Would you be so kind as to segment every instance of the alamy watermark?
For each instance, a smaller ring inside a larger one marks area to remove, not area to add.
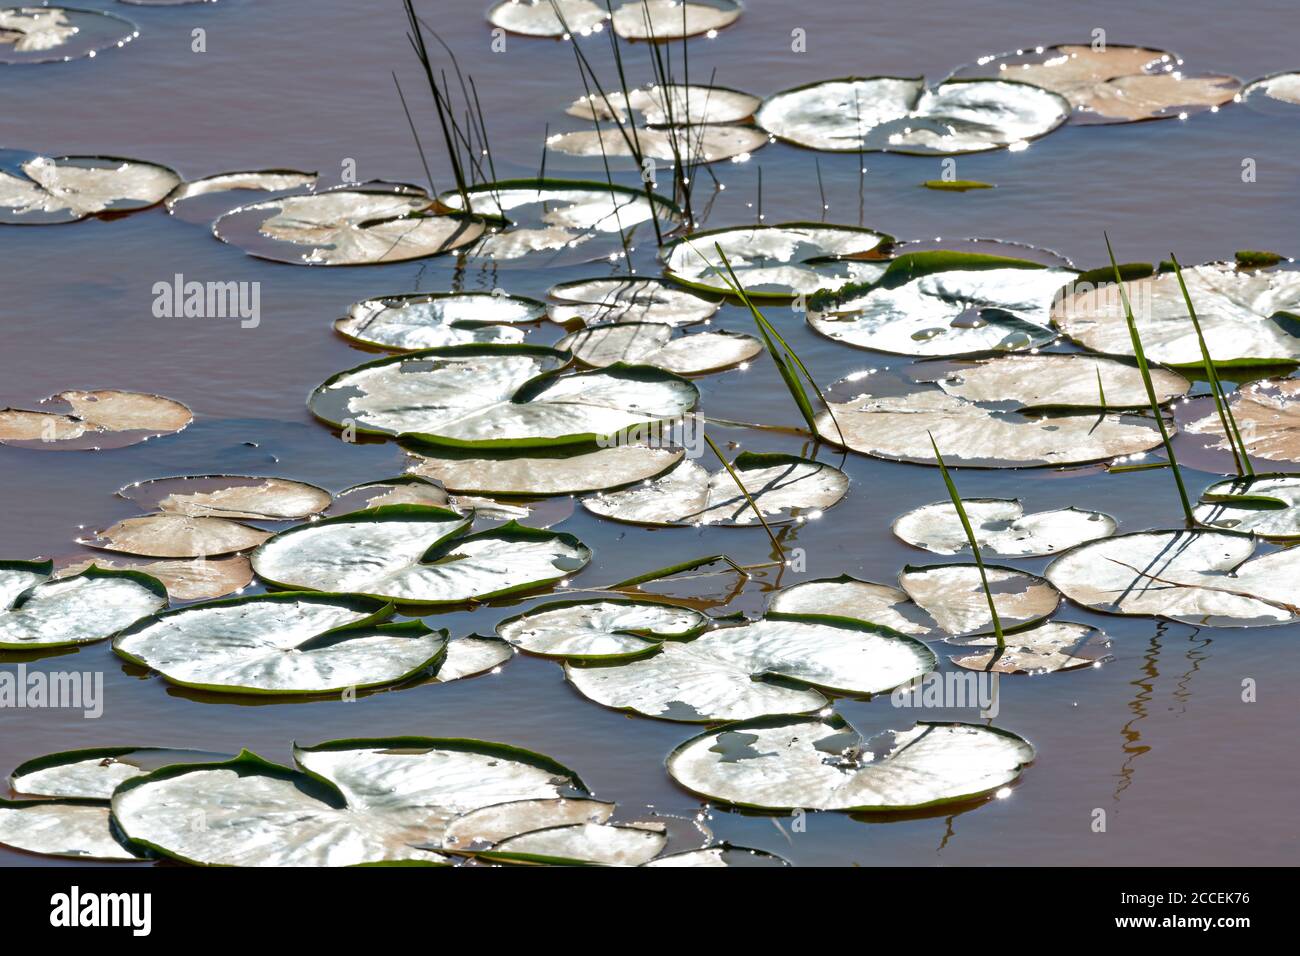
[[[999,713],[999,685],[1000,675],[996,672],[974,671],[943,672],[930,672],[895,689],[891,694],[891,703],[896,708],[956,709],[979,708],[980,717],[994,719]]]
[[[49,671],[28,671],[25,664],[18,664],[15,671],[0,670],[0,709],[66,709],[83,711],[83,718],[96,719],[103,715],[103,672]]]
[[[177,272],[171,280],[162,280],[153,284],[153,315],[158,318],[240,318],[241,328],[256,328],[260,323],[260,281],[186,281],[184,275]]]
[[[683,416],[638,424],[597,438],[597,446],[604,448],[617,447],[627,445],[638,445],[653,448],[682,448],[685,452],[686,458],[694,460],[703,456],[705,449],[705,420],[702,416],[690,414]]]

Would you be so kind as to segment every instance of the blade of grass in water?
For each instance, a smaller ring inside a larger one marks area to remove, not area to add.
[[[1200,325],[1198,318],[1176,257],[1171,253],[1170,259],[1174,266],[1176,276],[1198,339],[1207,378],[1211,386],[1219,418],[1233,455],[1238,475],[1254,477],[1254,471],[1226,396],[1224,392]]]
[[[959,518],[976,562],[992,619],[997,647],[1000,651],[1005,648],[1006,642],[980,550],[957,489],[950,476],[932,433],[928,432],[942,477]]]
[[[1114,275],[1116,287],[1120,295],[1134,351],[1151,408],[1168,457],[1187,524],[1194,527],[1195,521],[1170,437],[1157,399],[1148,364],[1137,328],[1135,319],[1108,236],[1104,236]]]
[[[777,558],[784,563],[786,559],[783,548],[771,529],[758,506],[730,464],[710,437],[704,434],[704,439],[720,462],[726,470],[765,530],[776,552]]]

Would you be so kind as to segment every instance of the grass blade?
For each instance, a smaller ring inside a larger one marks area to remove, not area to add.
[[[783,548],[754,500],[730,464],[716,445],[707,434],[703,434],[704,439],[728,473],[768,535],[780,561],[785,564],[786,558]]]

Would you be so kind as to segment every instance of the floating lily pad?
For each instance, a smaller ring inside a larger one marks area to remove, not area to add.
[[[910,729],[866,740],[838,715],[823,719],[782,716],[733,724],[701,734],[676,748],[668,757],[667,768],[673,779],[692,792],[734,806],[787,810],[892,811],[911,810],[976,799],[1013,782],[1036,754],[1026,740],[1000,729],[969,724],[920,722]]]
[[[545,828],[588,823],[604,824],[615,810],[615,804],[584,798],[556,798],[515,801],[483,807],[454,818],[445,826],[440,848],[450,852],[498,842],[507,838]]]
[[[1202,494],[1201,501],[1194,510],[1194,517],[1199,524],[1218,529],[1253,533],[1267,538],[1286,539],[1300,538],[1300,474],[1261,474],[1255,476],[1229,478],[1210,485]]]
[[[1281,108],[1289,112],[1291,107],[1300,106],[1300,72],[1287,72],[1264,77],[1249,84],[1243,89],[1241,95],[1242,101],[1249,105],[1258,107],[1266,103],[1281,104]]]
[[[239,207],[218,218],[211,227],[215,236],[259,258],[299,265],[331,266],[376,264],[430,257],[465,247],[485,234],[485,221],[473,216],[439,214],[428,194],[411,187],[369,184],[272,199]]]
[[[848,490],[848,476],[832,466],[791,455],[743,453],[732,464],[732,469],[743,484],[750,498],[741,492],[730,472],[722,468],[712,473],[689,459],[659,479],[624,490],[600,494],[583,500],[584,507],[598,515],[620,521],[652,525],[707,525],[746,526],[759,524],[749,499],[761,510],[767,524],[787,523],[805,517],[816,517],[842,499]]]
[[[1081,543],[1114,534],[1118,524],[1109,515],[1070,507],[1026,515],[1019,499],[966,498],[961,501],[982,553],[1006,556],[1034,556],[1060,552]],[[951,500],[924,505],[901,516],[894,522],[893,531],[899,538],[916,547],[939,554],[957,554],[969,551],[969,544],[959,516]]]
[[[981,58],[977,65],[957,72],[964,76],[993,76],[1032,84],[1062,94],[1075,109],[1074,121],[1084,123],[1119,123],[1184,115],[1229,103],[1242,87],[1238,78],[1219,74],[1190,74],[1182,68],[1182,61],[1177,55],[1157,49],[1111,44],[1099,49],[1087,44],[1068,44]]]
[[[595,601],[561,601],[542,604],[523,614],[512,617],[498,624],[497,633],[511,644],[529,653],[547,657],[586,660],[645,656],[666,640],[689,640],[708,628],[709,619],[697,611],[664,603],[618,599]]]
[[[975,653],[949,655],[952,662],[966,669],[996,673],[1037,675],[1095,666],[1110,658],[1106,652],[1111,643],[1103,632],[1095,628],[1073,623],[1050,621],[1005,636],[1006,646],[1000,651],[996,646],[996,638],[989,636],[959,642],[964,646],[981,648]]]
[[[303,188],[315,188],[319,174],[287,169],[270,169],[265,170],[228,172],[180,183],[166,199],[166,206],[170,212],[178,203],[194,197],[232,191],[286,192]]]
[[[662,825],[616,825],[586,822],[545,828],[505,838],[488,851],[477,856],[494,861],[552,865],[639,866],[655,858],[668,843]]]
[[[907,635],[925,637],[934,631],[934,623],[911,600],[905,592],[895,587],[862,581],[845,575],[839,577],[807,582],[780,590],[772,597],[768,610],[768,617],[824,618],[835,621],[855,621],[882,627]]]
[[[186,515],[161,513],[124,519],[109,527],[77,540],[80,544],[112,552],[149,557],[172,558],[216,557],[245,551],[255,547],[270,537],[270,533],[225,518],[209,517],[191,517]]]
[[[349,597],[288,592],[244,597],[165,612],[141,622],[116,637],[113,646],[118,655],[135,664],[155,670],[173,684],[213,692],[248,694],[317,695],[396,684],[434,666],[446,651],[447,631],[432,632],[420,622],[392,623],[393,605]]]
[[[704,868],[727,867],[750,867],[791,866],[789,862],[779,856],[763,851],[724,843],[711,846],[664,855],[642,865],[646,867],[695,867]]]
[[[592,553],[573,536],[524,527],[512,522],[492,531],[465,535],[470,519],[449,510],[399,504],[326,519],[282,532],[257,549],[251,560],[258,576],[282,587],[341,593],[348,592],[416,604],[451,604],[485,600],[551,585],[582,569],[588,562]]]
[[[0,799],[0,845],[40,855],[86,860],[123,861],[138,860],[138,856],[116,839],[111,831],[109,807],[102,802],[70,800],[23,800],[15,801]]]
[[[932,252],[911,254],[895,260],[876,285],[867,290],[850,289],[809,303],[808,324],[816,331],[836,341],[871,350],[915,356],[959,356],[991,351],[1024,351],[1051,343],[1058,335],[1048,324],[1053,297],[1075,273],[1064,270],[1045,268],[1029,261],[958,253]]]
[[[699,375],[734,367],[750,360],[763,351],[763,344],[753,336],[727,331],[691,333],[673,339],[673,326],[656,324],[617,323],[586,328],[565,337],[556,344],[556,348],[569,351],[584,365],[595,368],[604,368],[620,363],[654,366],[681,375]]]
[[[309,398],[309,408],[321,419],[340,428],[354,422],[358,431],[393,436],[410,436],[427,443],[464,448],[527,448],[588,442],[662,420],[679,418],[693,408],[699,395],[694,385],[676,375],[649,367],[617,365],[608,369],[574,374],[559,373],[569,354],[538,346],[462,346],[428,350],[381,359],[335,375],[315,390]]]
[[[113,390],[68,390],[45,399],[43,403],[57,403],[67,406],[67,412],[37,411],[9,408],[0,409],[0,444],[46,450],[81,450],[125,447],[158,436],[183,430],[192,420],[192,412],[180,403],[157,395]]]
[[[316,486],[284,478],[217,475],[205,475],[155,479],[135,483],[119,490],[119,496],[148,508],[171,514],[199,517],[214,517],[276,521],[300,519],[325,511],[333,500],[330,493]]]
[[[886,692],[932,670],[936,661],[930,649],[914,639],[865,627],[783,619],[762,621],[710,631],[688,642],[664,642],[656,654],[626,662],[593,666],[564,665],[566,677],[581,694],[602,705],[667,720],[698,722],[746,719],[769,714],[809,713],[825,706],[828,699],[820,692],[864,696]]]
[[[283,866],[331,866],[400,861],[438,863],[447,859],[416,845],[440,839],[447,821],[474,808],[513,800],[538,799],[586,793],[576,774],[543,755],[509,746],[479,741],[410,737],[373,740],[342,740],[294,750],[301,772],[272,764],[248,752],[223,765],[177,765],[124,783],[113,796],[113,816],[128,838],[172,859],[206,865]]]
[[[10,776],[9,783],[15,792],[35,797],[65,798],[108,801],[118,785],[127,780],[173,764],[186,763],[219,762],[231,759],[231,755],[169,748],[139,747],[110,747],[68,751],[42,756],[21,764]]]
[[[714,246],[720,245],[746,294],[756,299],[788,300],[799,294],[839,288],[847,284],[873,282],[884,273],[886,251],[893,237],[865,228],[808,223],[791,223],[768,226],[745,226],[699,232],[669,244],[661,254],[667,276],[675,282],[710,293],[727,292],[729,276]]]
[[[653,84],[647,87],[634,89],[625,96],[619,91],[596,92],[579,98],[565,110],[570,115],[593,121],[626,123],[632,112],[640,114],[641,123],[648,125],[699,125],[737,123],[751,118],[761,103],[761,99],[740,91],[723,87],[683,84]]]
[[[61,580],[51,580],[52,564],[48,562],[1,561],[0,566],[0,651],[41,651],[104,640],[138,620],[166,606],[167,596],[164,586],[156,579],[134,571],[102,570],[94,566],[75,576]]]
[[[833,386],[835,392],[859,393],[849,401],[830,401],[830,411],[817,416],[817,431],[824,440],[873,457],[935,465],[932,435],[947,463],[973,467],[1012,467],[1081,464],[1147,451],[1161,444],[1160,433],[1148,419],[1108,412],[1036,412],[1026,407],[1017,411],[1007,393],[1018,389],[1017,376],[1032,371],[1045,371],[1056,362],[1040,366],[1040,359],[1085,359],[1081,356],[1023,356],[988,359],[988,375],[1004,387],[1004,395],[979,403],[948,393],[948,389],[962,387],[960,381],[943,386],[882,382],[875,394],[862,388],[871,379],[854,375]],[[922,366],[914,367],[914,378]]]
[[[588,258],[603,256],[622,248],[622,237],[630,239],[638,227],[655,217],[670,228],[680,216],[676,206],[669,200],[655,194],[652,205],[645,191],[593,181],[546,179],[521,179],[482,184],[467,189],[464,198],[457,192],[442,193],[438,201],[447,208],[461,213],[467,206],[473,214],[507,221],[505,227],[487,235],[471,250],[474,256],[502,261],[516,260],[532,252],[576,248]]]
[[[738,0],[626,0],[614,10],[612,24],[616,33],[624,39],[660,42],[713,33],[734,23],[743,10]]]
[[[130,212],[150,207],[162,201],[180,181],[180,177],[167,167],[142,161],[112,157],[82,156],[46,157],[33,156],[18,163],[6,163],[0,169],[0,223],[20,225],[41,225],[75,222],[95,215]]]
[[[744,157],[768,144],[768,134],[756,128],[738,125],[705,124],[665,128],[647,127],[625,133],[617,127],[575,131],[554,134],[547,139],[547,147],[563,154],[582,157],[648,157],[667,163],[681,162],[686,167]]]
[[[1148,409],[1149,401],[1140,371],[1133,362],[1079,354],[1009,356],[940,366],[946,373],[932,378],[948,395],[978,403],[1016,402],[1022,409]],[[1192,386],[1184,377],[1168,369],[1152,365],[1149,370],[1158,403],[1165,404],[1186,395]]]
[[[494,673],[513,658],[516,650],[508,643],[500,638],[472,635],[448,641],[445,655],[437,670],[434,681],[442,683]]]
[[[82,57],[94,57],[100,50],[123,46],[139,35],[135,25],[126,19],[106,12],[69,8],[32,5],[0,8],[0,64],[16,64],[67,61]]]
[[[993,632],[993,622],[979,569],[975,564],[944,564],[920,567],[907,565],[899,577],[900,585],[912,600],[935,620],[941,630],[952,636],[979,635]],[[989,586],[1001,625],[1006,630],[1028,626],[1046,618],[1054,612],[1060,600],[1059,591],[1043,578],[1014,569],[985,564]]]
[[[548,294],[561,305],[551,306],[550,313],[553,320],[561,324],[578,321],[588,326],[619,322],[664,324],[675,327],[690,325],[707,320],[721,308],[722,300],[705,298],[655,278],[632,279],[595,279],[567,282],[551,287]]]
[[[452,509],[451,497],[442,485],[435,481],[415,475],[405,475],[394,478],[364,483],[345,490],[337,495],[328,513],[332,516],[354,513],[366,509],[392,505],[420,505]]]
[[[410,351],[434,347],[478,343],[516,344],[524,340],[525,332],[516,325],[546,319],[546,305],[533,299],[498,293],[415,293],[363,300],[351,307],[347,316],[336,321],[334,327],[340,334],[360,344],[398,351]]]
[[[682,448],[654,447],[638,444],[620,444],[607,447],[581,445],[549,449],[508,450],[497,452],[490,450],[468,452],[405,443],[410,462],[408,471],[415,475],[437,480],[450,490],[472,494],[535,495],[578,494],[618,487],[653,478],[669,470],[684,457]]]
[[[609,14],[604,5],[590,0],[509,0],[502,0],[488,11],[489,22],[508,31],[527,36],[559,38],[566,33],[566,29],[585,35],[609,18]]]
[[[253,574],[250,562],[241,554],[222,558],[145,561],[118,561],[102,558],[85,559],[62,566],[55,572],[54,577],[60,579],[81,573],[93,565],[105,570],[127,570],[140,572],[158,580],[165,586],[169,599],[174,602],[216,599],[238,591],[252,583]]]
[[[1241,269],[1226,263],[1210,263],[1181,270],[1209,351],[1217,366],[1300,364],[1300,338],[1286,317],[1300,312],[1300,271]],[[1164,273],[1123,283],[1138,320],[1144,352],[1151,361],[1177,366],[1201,367],[1204,359],[1175,274]],[[1082,286],[1061,298],[1053,307],[1053,320],[1064,333],[1088,349],[1106,354],[1132,356],[1133,350],[1121,299],[1113,284],[1096,287]]]
[[[1300,379],[1257,381],[1239,389],[1230,397],[1230,406],[1239,431],[1250,456],[1277,461],[1300,462]],[[1222,424],[1216,413],[1188,424],[1188,432],[1220,436],[1217,448],[1231,448],[1223,432]]]
[[[836,151],[884,151],[918,155],[947,155],[985,151],[1023,144],[1053,131],[1070,116],[1070,103],[1058,94],[1024,83],[995,80],[950,80],[928,90],[922,78],[886,77],[852,77],[815,83],[778,93],[766,100],[755,117],[761,127],[781,139],[813,149]]]
[[[1086,607],[1106,613],[1165,617],[1196,626],[1239,627],[1274,625],[1300,619],[1300,551],[1292,549],[1252,558],[1256,542],[1252,536],[1224,531],[1159,531],[1126,534],[1085,544],[1056,559],[1047,569],[1047,577],[1066,597]]]

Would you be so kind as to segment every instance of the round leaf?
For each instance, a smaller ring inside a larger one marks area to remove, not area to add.
[[[130,212],[160,203],[180,182],[179,176],[167,167],[141,161],[113,157],[79,156],[50,157],[34,156],[9,169],[0,169],[0,224],[48,224],[72,222],[103,213]],[[0,62],[4,62],[4,16],[11,11],[0,10]]]
[[[166,590],[160,582],[139,572],[102,570],[94,566],[76,576],[60,580],[50,580],[51,564],[0,561],[0,650],[35,651],[80,645],[105,639],[142,618],[167,605]]]
[[[749,361],[763,351],[763,344],[753,336],[727,331],[692,333],[673,339],[671,325],[619,323],[586,328],[571,334],[556,344],[557,348],[570,351],[578,361],[589,367],[603,368],[619,363],[648,365],[681,375],[698,375],[733,367]]]
[[[912,600],[935,620],[941,630],[952,636],[992,633],[993,623],[979,569],[975,564],[947,564],[922,567],[907,566],[899,577],[900,585]],[[1042,578],[1010,568],[985,565],[988,582],[1003,630],[1008,630],[1035,623],[1051,615],[1059,603],[1060,595],[1054,587]]]
[[[489,450],[470,452],[421,446],[404,445],[410,461],[408,470],[411,474],[439,481],[449,490],[471,494],[534,495],[578,494],[623,486],[656,477],[683,460],[684,452],[681,448],[660,448],[637,444],[619,444],[608,447],[578,446],[495,452]]]
[[[363,300],[352,306],[347,316],[336,321],[334,327],[340,334],[361,344],[399,351],[410,351],[443,346],[482,343],[518,344],[524,340],[525,332],[513,325],[539,321],[546,317],[546,305],[535,300],[506,294],[486,293],[416,293]]]
[[[695,637],[708,626],[708,618],[696,611],[663,603],[613,599],[596,601],[563,601],[544,604],[497,624],[497,634],[523,651],[542,656],[583,660],[643,656],[665,640],[685,640]]]
[[[134,483],[119,490],[117,495],[147,508],[174,515],[277,521],[300,519],[322,512],[331,504],[332,496],[324,489],[302,482],[279,478],[219,475],[164,478]]]
[[[1034,556],[1063,551],[1080,543],[1114,534],[1117,526],[1114,519],[1104,514],[1071,507],[1025,515],[1023,506],[1018,500],[989,498],[973,499],[961,499],[981,552],[1005,556]],[[893,530],[897,536],[913,546],[939,554],[957,554],[969,551],[969,545],[957,511],[951,501],[928,504],[905,514],[894,521]]]
[[[588,325],[623,322],[661,324],[676,327],[694,324],[707,320],[721,308],[721,301],[705,298],[657,279],[642,278],[638,279],[596,279],[567,282],[551,287],[548,294],[561,305],[551,306],[550,313],[555,322],[566,323],[576,320]]]
[[[950,660],[959,666],[971,670],[995,673],[1036,675],[1096,666],[1109,658],[1105,651],[1111,644],[1104,633],[1095,628],[1071,623],[1050,621],[1006,636],[1006,646],[1000,650],[996,648],[996,638],[989,636],[959,642],[965,646],[980,647],[981,652],[950,655]]]
[[[933,624],[899,588],[858,580],[845,574],[837,578],[812,581],[782,589],[773,596],[768,608],[768,617],[826,618],[835,621],[859,622],[885,628],[903,634],[922,637],[932,634]]]
[[[1218,529],[1252,533],[1268,538],[1285,539],[1300,538],[1300,475],[1280,474],[1264,474],[1250,477],[1229,478],[1210,485],[1202,494],[1201,503],[1193,510],[1197,523]]]

